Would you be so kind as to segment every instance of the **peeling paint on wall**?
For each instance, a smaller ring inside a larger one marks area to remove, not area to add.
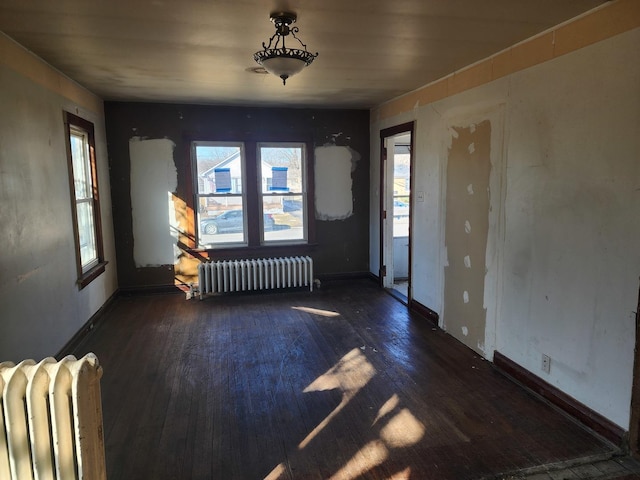
[[[177,189],[177,172],[173,157],[175,145],[170,139],[144,139],[135,136],[129,140],[131,195],[134,246],[133,250],[135,265],[139,267],[173,265],[176,260],[175,244],[176,240],[173,235],[175,223],[175,213],[171,194]]]
[[[315,197],[316,219],[321,220],[343,220],[353,215],[352,175],[360,155],[349,147],[330,145],[315,148]]]

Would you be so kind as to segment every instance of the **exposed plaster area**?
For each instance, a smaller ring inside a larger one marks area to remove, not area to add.
[[[315,148],[315,197],[316,219],[328,221],[337,220],[343,220],[353,215],[352,173],[355,169],[359,156],[356,152],[348,147],[342,146],[329,145]]]
[[[462,331],[461,340],[470,347],[477,350],[479,344],[484,344],[486,319],[486,311],[484,307],[485,259],[489,226],[489,184],[491,168],[490,154],[491,150],[491,125],[489,121],[484,121],[479,124],[450,129],[451,143],[448,153],[446,176],[446,206],[445,239],[448,255],[448,264],[445,268],[445,288],[444,319],[447,330]],[[469,195],[469,185],[474,185],[481,194]]]
[[[134,258],[137,267],[172,265],[176,262],[175,215],[172,198],[172,193],[177,189],[177,172],[173,156],[175,145],[170,139],[144,139],[135,136],[129,140],[132,216],[133,220]]]

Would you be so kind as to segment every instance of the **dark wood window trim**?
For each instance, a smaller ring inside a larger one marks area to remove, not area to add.
[[[198,248],[188,249],[189,253],[199,257],[203,254],[207,257],[213,259],[226,259],[238,257],[247,258],[298,255],[310,255],[316,247],[315,204],[315,183],[314,170],[315,156],[313,140],[299,136],[291,137],[284,137],[269,135],[259,136],[249,135],[228,136],[204,135],[197,135],[187,135],[183,137],[185,147],[184,154],[186,158],[188,185],[185,190],[188,203],[193,213],[194,239],[197,235],[197,213],[196,171],[192,148],[193,142],[236,142],[244,144],[246,185],[245,200],[247,204],[247,245],[212,248]],[[306,242],[276,244],[270,243],[262,244],[259,217],[259,203],[261,199],[258,182],[257,148],[259,143],[295,143],[304,144],[306,159],[306,180],[307,238]]]
[[[96,278],[100,275],[105,272],[108,262],[103,260],[95,266],[83,274],[78,278],[77,283],[80,289],[82,289],[92,282]]]
[[[77,284],[80,290],[85,287],[106,270],[107,263],[104,258],[104,252],[100,210],[98,180],[95,149],[95,133],[93,123],[69,112],[64,112],[65,137],[68,167],[73,231],[76,254]],[[78,226],[72,154],[70,136],[72,127],[78,128],[87,134],[89,149],[92,182],[93,188],[92,199],[94,226],[94,232],[96,244],[97,263],[83,272],[81,257],[79,230]]]

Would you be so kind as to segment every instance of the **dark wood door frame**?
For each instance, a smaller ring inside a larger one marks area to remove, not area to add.
[[[629,445],[630,453],[637,457],[640,457],[640,289],[639,287],[638,304],[636,311],[636,320],[635,324],[636,332],[636,338],[634,356],[634,366],[632,390],[631,411],[629,434]]]
[[[411,242],[411,224],[413,212],[414,194],[414,180],[413,176],[414,162],[414,148],[415,122],[413,121],[384,129],[380,131],[380,193],[379,197],[380,227],[380,254],[379,283],[382,288],[384,285],[384,276],[386,276],[386,266],[384,263],[384,247],[385,243],[384,224],[387,212],[385,211],[386,173],[385,166],[388,155],[385,144],[385,139],[394,136],[405,133],[409,133],[411,137],[410,150],[410,165],[409,169],[410,183],[409,208],[409,235],[408,268],[409,286],[411,286],[412,275],[411,268],[412,249]],[[409,288],[407,298],[410,303],[411,300],[411,288]]]

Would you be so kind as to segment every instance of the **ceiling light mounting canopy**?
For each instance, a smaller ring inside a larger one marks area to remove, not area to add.
[[[298,27],[290,27],[297,19],[297,14],[289,12],[272,12],[270,17],[275,26],[276,30],[275,34],[270,38],[268,44],[262,42],[263,49],[254,54],[254,60],[269,72],[281,78],[285,85],[288,78],[299,72],[306,66],[310,65],[318,55],[318,53],[313,54],[307,51],[307,47],[296,35],[299,31]],[[299,42],[302,48],[288,48],[285,44],[285,38],[290,35]]]

